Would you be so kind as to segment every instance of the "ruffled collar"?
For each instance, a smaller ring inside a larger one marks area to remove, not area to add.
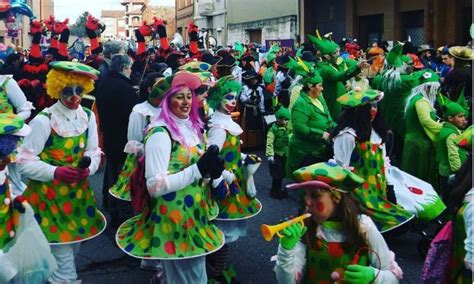
[[[185,119],[179,118],[171,113],[169,113],[171,119],[176,123],[181,135],[179,137],[170,130],[167,123],[160,118],[150,124],[148,131],[155,127],[165,127],[168,129],[172,139],[179,142],[183,145],[187,147],[192,147],[197,145],[201,143],[201,141],[198,136],[198,134],[194,131],[193,126],[189,117]]]
[[[159,115],[159,111],[160,109],[161,108],[152,106],[148,101],[145,101],[145,102],[138,104],[133,107],[133,111],[138,113],[146,117],[153,117]]]
[[[234,136],[237,136],[243,133],[242,129],[237,123],[232,120],[231,115],[225,114],[220,111],[215,111],[209,121],[209,126],[210,128],[214,127],[223,129],[229,132]]]
[[[59,101],[49,108],[45,109],[44,111],[50,114],[51,127],[59,136],[66,137],[74,137],[79,135],[83,133],[87,130],[89,121],[87,114],[81,106],[74,110],[70,109],[66,107]]]

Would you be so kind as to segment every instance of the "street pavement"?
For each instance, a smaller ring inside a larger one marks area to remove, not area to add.
[[[297,215],[297,203],[298,197],[296,192],[291,192],[289,199],[277,200],[269,198],[269,191],[271,184],[271,179],[265,159],[254,177],[258,191],[257,196],[264,206],[261,213],[248,221],[248,233],[246,237],[240,239],[236,242],[230,244],[230,261],[235,267],[238,279],[243,283],[276,283],[273,268],[275,264],[270,258],[277,253],[278,237],[270,242],[265,241],[261,235],[259,227],[263,224],[275,224],[286,217]],[[148,283],[154,272],[140,269],[140,260],[126,255],[116,246],[113,232],[107,231],[98,237],[90,241],[83,243],[81,249],[76,258],[76,264],[80,279],[85,283],[98,283],[102,284],[111,283],[117,284],[124,283]],[[390,236],[387,240],[390,249],[395,252],[397,262],[404,272],[404,280],[400,283],[418,283],[423,262],[417,251],[417,243],[420,238],[420,234],[412,232],[405,232],[398,236]],[[102,198],[101,191],[103,175],[103,168],[91,178],[91,184],[95,191],[97,202],[101,210]],[[258,155],[263,158],[263,152],[259,150]]]

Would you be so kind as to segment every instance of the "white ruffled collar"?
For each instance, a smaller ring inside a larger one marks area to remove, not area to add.
[[[161,108],[152,106],[148,101],[145,101],[145,102],[138,104],[134,106],[132,111],[136,112],[142,115],[142,116],[146,116],[153,117],[158,115],[160,109]]]
[[[212,116],[209,120],[209,127],[212,128],[212,127],[224,129],[234,136],[238,136],[243,133],[242,127],[232,120],[231,115],[222,113],[221,111],[215,111]]]
[[[179,142],[185,146],[190,147],[196,146],[201,143],[201,141],[198,136],[195,132],[192,125],[190,118],[183,119],[179,118],[171,113],[169,112],[170,118],[174,120],[178,127],[181,135],[181,137],[175,137],[171,131],[169,131],[172,139]],[[149,130],[155,127],[166,127],[169,129],[168,125],[162,120],[158,118],[156,121],[152,122],[148,128]]]
[[[74,137],[79,135],[83,133],[87,130],[89,121],[88,115],[81,106],[74,110],[70,109],[66,107],[59,101],[49,108],[45,109],[44,111],[50,114],[51,127],[59,136],[66,137]]]

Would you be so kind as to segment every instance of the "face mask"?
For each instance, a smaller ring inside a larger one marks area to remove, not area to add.
[[[223,99],[221,103],[221,109],[225,111],[224,112],[229,114],[234,111],[234,110],[236,106],[236,93],[231,93],[224,95]]]

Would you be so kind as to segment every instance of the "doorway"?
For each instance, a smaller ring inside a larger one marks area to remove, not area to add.
[[[262,44],[262,30],[260,29],[256,29],[252,30],[247,30],[249,37],[249,43],[257,43]]]
[[[380,41],[383,37],[384,25],[383,23],[384,19],[384,14],[375,14],[377,15],[361,16],[358,18],[359,26],[359,38],[361,46],[368,47],[370,43],[374,40]]]

